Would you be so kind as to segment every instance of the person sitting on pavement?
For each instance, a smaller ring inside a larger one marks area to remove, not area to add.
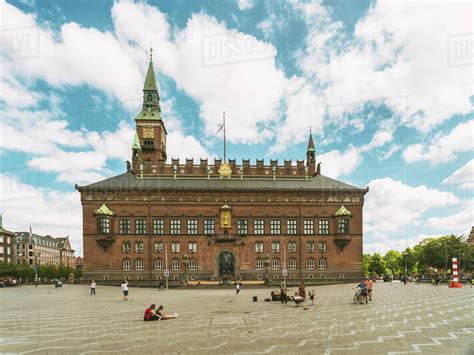
[[[177,318],[178,314],[179,313],[164,313],[163,310],[164,307],[161,305],[160,305],[157,310],[156,312],[159,317],[161,320],[165,320]]]
[[[145,311],[144,316],[144,321],[153,321],[158,320],[160,319],[159,315],[155,312],[156,305],[155,304],[151,304]]]

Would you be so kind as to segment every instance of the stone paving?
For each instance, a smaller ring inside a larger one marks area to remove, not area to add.
[[[196,289],[159,291],[155,289],[130,288],[130,300],[127,304],[122,299],[120,287],[98,287],[96,296],[89,296],[89,287],[82,285],[67,285],[59,289],[47,286],[0,289],[0,353],[79,353],[83,354],[121,352],[180,353],[298,353],[325,354],[354,354],[358,353],[389,354],[425,353],[432,354],[474,354],[474,288],[449,289],[445,286],[388,284],[376,283],[373,303],[361,305],[352,303],[353,292],[352,285],[339,285],[308,287],[307,291],[316,290],[315,306],[306,301],[307,310],[291,303],[263,302],[264,297],[269,297],[270,289],[252,289],[244,287],[238,296],[233,289]],[[180,313],[176,320],[148,322],[142,320],[144,310],[150,303],[163,304],[166,310]],[[252,296],[258,296],[258,302],[252,302]]]

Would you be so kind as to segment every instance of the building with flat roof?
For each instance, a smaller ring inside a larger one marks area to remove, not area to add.
[[[315,145],[310,131],[305,160],[286,160],[280,165],[276,159],[266,163],[260,158],[253,164],[247,159],[238,164],[234,159],[215,159],[212,163],[203,158],[197,165],[192,159],[167,161],[165,118],[161,115],[160,99],[155,80],[153,65],[150,61],[144,84],[142,109],[135,119],[136,129],[131,151],[131,162],[127,162],[127,172],[86,186],[75,186],[82,196],[83,220],[84,280],[116,280],[127,278],[132,280],[155,281],[168,277],[172,280],[239,278],[246,280],[269,279],[279,281],[284,278],[298,280],[356,279],[362,276],[363,216],[364,197],[369,188],[358,188],[323,175],[321,163],[317,163]]]

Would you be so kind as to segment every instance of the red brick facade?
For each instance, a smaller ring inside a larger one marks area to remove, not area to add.
[[[245,279],[282,279],[283,269],[287,269],[288,279],[315,279],[354,278],[362,275],[362,247],[363,241],[362,220],[364,196],[368,189],[360,189],[323,176],[315,158],[314,144],[311,137],[306,154],[306,161],[298,161],[295,167],[289,160],[281,167],[275,159],[266,165],[259,159],[253,167],[247,159],[239,166],[233,159],[227,164],[217,159],[212,166],[204,159],[196,166],[191,159],[182,164],[177,159],[166,165],[166,131],[159,107],[159,96],[154,84],[153,68],[151,62],[145,84],[143,110],[136,119],[137,131],[133,147],[132,163],[128,164],[127,173],[91,185],[79,187],[83,207],[84,279],[117,280],[127,277],[132,280],[156,280],[164,278],[164,269],[170,270],[170,280],[197,279],[203,280],[218,279],[226,275]],[[222,168],[226,164],[227,173]]]

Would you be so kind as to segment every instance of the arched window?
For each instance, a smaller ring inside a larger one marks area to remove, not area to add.
[[[314,270],[315,264],[315,262],[314,258],[308,258],[307,261],[307,269],[310,270]]]
[[[144,270],[144,261],[141,259],[137,259],[135,262],[135,268],[137,271],[141,271]]]
[[[291,270],[296,270],[297,266],[297,262],[295,258],[290,258],[288,261],[288,269]]]
[[[163,270],[163,260],[161,259],[156,259],[155,262],[155,270]]]
[[[272,258],[272,270],[279,270],[280,268],[280,260],[278,258],[274,258],[273,260]]]
[[[131,242],[129,241],[125,241],[124,243],[123,241],[122,247],[123,253],[130,253],[131,251]]]
[[[144,243],[141,241],[137,241],[135,244],[135,252],[138,253],[143,253],[144,251]]]
[[[327,259],[325,258],[320,258],[318,261],[318,269],[321,270],[326,270],[327,268]]]
[[[123,270],[126,271],[130,271],[131,269],[131,260],[129,259],[123,259],[122,266],[123,266]]]
[[[264,263],[262,259],[261,258],[257,258],[259,259],[256,259],[255,264],[255,269],[258,270],[263,270],[264,266]]]
[[[321,253],[325,253],[327,251],[327,247],[326,242],[319,242],[318,245],[318,251]]]
[[[306,245],[307,247],[307,252],[310,253],[314,253],[315,249],[315,243],[312,241],[308,241]]]

